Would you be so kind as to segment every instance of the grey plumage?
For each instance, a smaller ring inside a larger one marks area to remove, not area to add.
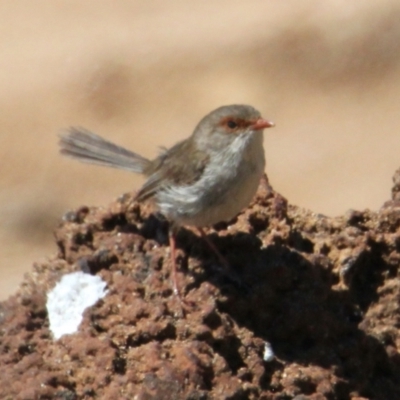
[[[83,128],[71,127],[65,133],[61,134],[59,143],[60,147],[60,152],[64,155],[77,159],[84,162],[126,170],[138,173],[142,173],[150,165],[150,161],[136,153],[114,144],[91,132]]]

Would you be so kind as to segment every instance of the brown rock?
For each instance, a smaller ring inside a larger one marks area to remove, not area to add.
[[[400,213],[394,197],[379,212],[351,210],[342,217],[330,218],[290,205],[264,181],[252,205],[230,224],[221,224],[207,232],[232,266],[232,274],[227,276],[202,240],[189,229],[182,229],[178,236],[179,285],[189,309],[183,314],[180,302],[171,291],[169,252],[167,244],[167,222],[155,217],[149,207],[133,203],[130,195],[123,196],[106,209],[84,207],[66,214],[55,235],[60,253],[47,262],[35,265],[16,294],[0,305],[0,398],[9,399],[263,399],[400,399],[400,332],[400,288],[399,279],[400,245]],[[65,273],[80,270],[101,276],[108,284],[108,294],[94,306],[86,310],[78,332],[54,341],[48,327],[45,295]],[[265,342],[270,343],[276,357],[267,362],[263,360]]]

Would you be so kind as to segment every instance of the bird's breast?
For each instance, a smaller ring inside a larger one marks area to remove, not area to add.
[[[265,161],[263,147],[263,137],[261,132],[257,132],[251,137],[237,137],[229,146],[225,146],[221,151],[210,154],[210,160],[199,180],[190,185],[169,187],[159,192],[157,200],[160,210],[166,217],[182,225],[206,226],[231,219],[249,204],[256,191],[265,166]]]

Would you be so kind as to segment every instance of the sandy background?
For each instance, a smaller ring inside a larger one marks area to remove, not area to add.
[[[189,135],[201,116],[222,104],[250,103],[275,122],[277,127],[266,131],[267,172],[274,187],[293,203],[330,215],[337,215],[350,208],[378,208],[389,196],[392,174],[400,164],[400,2],[395,0],[367,1],[352,4],[343,0],[303,0],[279,2],[260,0],[243,1],[205,0],[201,2],[148,0],[124,1],[8,1],[0,2],[0,161],[0,299],[12,293],[32,262],[54,252],[52,230],[63,213],[82,204],[93,205],[106,204],[122,193],[138,187],[142,179],[129,173],[76,163],[58,156],[57,134],[64,126],[81,125],[147,156],[155,156],[158,146],[168,146]]]

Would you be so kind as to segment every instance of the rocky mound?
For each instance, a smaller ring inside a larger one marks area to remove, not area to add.
[[[221,268],[215,256],[193,230],[181,229],[177,238],[180,287],[184,304],[171,292],[167,222],[153,215],[149,207],[133,203],[131,195],[125,195],[106,208],[83,208],[66,214],[55,235],[59,250],[58,255],[45,263],[35,265],[16,294],[0,305],[0,399],[259,399],[354,399],[400,399],[399,267],[400,253],[400,170],[396,172],[392,198],[378,211],[350,211],[341,217],[331,218],[290,205],[264,181],[250,207],[229,224],[220,224],[206,232],[231,264],[230,274]],[[78,331],[55,340],[50,330],[46,305],[47,294],[64,275],[73,271],[81,271],[101,277],[107,284],[107,294],[92,307],[87,308]]]

